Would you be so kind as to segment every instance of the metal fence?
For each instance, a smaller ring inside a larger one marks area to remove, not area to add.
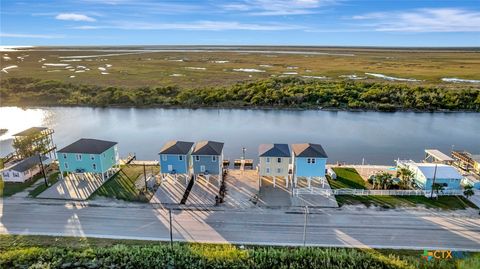
[[[355,189],[326,189],[315,187],[309,188],[299,188],[293,189],[293,195],[297,196],[303,194],[310,194],[331,196],[332,195],[347,195],[370,196],[380,195],[389,196],[427,196],[431,195],[431,190],[377,190]],[[438,194],[434,191],[434,195],[444,196],[463,195],[463,190],[444,190],[438,192]]]

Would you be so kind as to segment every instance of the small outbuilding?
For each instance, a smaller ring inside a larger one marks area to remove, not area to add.
[[[37,154],[24,159],[13,164],[1,170],[1,174],[4,182],[24,182],[30,179],[34,176],[41,172],[41,164],[45,165],[50,163],[50,159],[43,155],[39,155]]]

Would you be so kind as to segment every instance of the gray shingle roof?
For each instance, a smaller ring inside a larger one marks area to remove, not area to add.
[[[26,136],[40,132],[49,128],[44,127],[32,127],[13,135],[14,136]]]
[[[24,172],[28,170],[36,165],[40,164],[39,155],[37,154],[22,160],[19,162],[5,169],[12,170],[19,172]],[[42,161],[44,161],[48,159],[47,157],[43,156],[42,157]]]
[[[326,158],[328,157],[323,148],[320,144],[304,143],[302,144],[292,144],[292,149],[294,153],[295,156],[300,157],[315,157]]]
[[[188,153],[192,147],[194,143],[192,142],[178,141],[172,140],[174,141],[169,141],[165,143],[161,150],[159,154],[179,154],[184,155]]]
[[[75,153],[94,154],[98,154],[103,153],[103,152],[117,144],[117,142],[114,142],[94,139],[90,139],[82,138],[71,144],[57,151],[60,153]]]
[[[290,151],[288,144],[261,144],[259,147],[259,157],[289,157],[291,156]]]
[[[195,147],[192,153],[192,155],[221,155],[223,149],[224,143],[212,141],[201,141],[196,143]]]

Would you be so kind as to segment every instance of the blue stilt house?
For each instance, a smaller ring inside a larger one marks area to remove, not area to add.
[[[178,141],[168,141],[162,148],[159,153],[160,159],[160,172],[163,176],[166,174],[176,175],[178,174],[189,175],[191,172],[191,158],[190,156],[193,149],[194,142]]]
[[[223,149],[224,143],[212,141],[201,141],[197,142],[192,153],[192,160],[193,172],[195,176],[202,175],[207,176],[207,178],[211,175],[218,175],[218,180],[220,181],[222,177],[223,155]]]
[[[297,186],[298,178],[305,178],[308,182],[309,188],[311,185],[311,180],[315,178],[320,178],[322,181],[325,180],[326,166],[327,159],[328,157],[323,148],[320,144],[306,143],[301,144],[292,144],[293,168],[294,181],[294,185]]]
[[[109,178],[114,172],[114,167],[118,165],[119,159],[117,147],[117,142],[108,141],[93,139],[82,138],[71,144],[57,151],[57,155],[59,162],[59,168],[62,175],[65,173],[89,173],[101,175],[102,179],[105,180]]]

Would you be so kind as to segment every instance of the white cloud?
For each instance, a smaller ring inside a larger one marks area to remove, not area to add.
[[[301,26],[281,24],[265,24],[243,23],[232,21],[200,21],[184,23],[160,23],[138,22],[114,22],[110,25],[96,26],[92,26],[88,25],[84,26],[74,27],[76,29],[81,29],[85,30],[92,29],[112,29],[135,30],[189,30],[212,31],[235,30],[244,30],[267,31],[289,30],[298,29],[304,29]]]
[[[333,5],[340,0],[242,0],[242,1],[229,4],[221,6],[228,11],[241,11],[246,12],[251,15],[262,16],[297,15],[319,13],[318,8],[328,5]]]
[[[92,22],[97,21],[93,18],[83,14],[73,13],[59,13],[55,18],[59,20],[77,21],[81,21]]]
[[[480,32],[480,12],[454,8],[427,8],[409,11],[395,12],[380,12],[354,16],[353,19],[366,21],[365,27],[373,28],[377,31],[402,32]]]
[[[14,33],[0,33],[0,37],[4,37],[21,38],[40,38],[44,39],[55,38],[61,38],[64,36],[58,35],[52,35],[36,34],[32,34]]]

